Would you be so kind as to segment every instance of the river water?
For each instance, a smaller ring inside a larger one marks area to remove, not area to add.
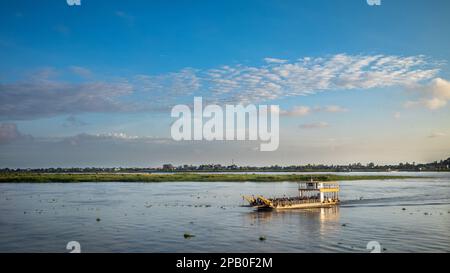
[[[263,183],[203,182],[138,183],[76,183],[70,184],[54,183],[44,184],[12,183],[0,184],[0,252],[70,252],[66,248],[68,241],[78,241],[82,252],[371,252],[366,248],[369,242],[376,241],[382,252],[450,252],[450,173],[410,173],[406,175],[426,176],[431,178],[397,179],[382,181],[340,181],[342,205],[334,208],[272,212],[259,212],[245,205],[241,195],[261,194],[267,197],[297,194],[297,184],[292,182]],[[185,240],[185,232],[195,236]]]

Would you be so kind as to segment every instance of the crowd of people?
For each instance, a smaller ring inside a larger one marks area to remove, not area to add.
[[[285,196],[281,198],[276,198],[271,200],[274,206],[287,206],[297,204],[309,203],[313,203],[320,202],[320,197],[319,195],[316,195],[312,196],[307,196],[291,197],[287,197]]]

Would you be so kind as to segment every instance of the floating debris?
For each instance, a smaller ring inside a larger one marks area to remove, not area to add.
[[[341,225],[344,227],[346,227],[348,225],[344,223],[344,224]]]
[[[189,239],[194,237],[196,236],[188,233],[184,233],[184,237],[185,239]]]
[[[261,241],[265,241],[266,239],[266,237],[264,236],[260,236],[259,239]]]
[[[100,218],[96,218],[96,221],[99,222],[102,220]]]
[[[407,210],[405,209],[407,208],[402,208],[403,211]]]

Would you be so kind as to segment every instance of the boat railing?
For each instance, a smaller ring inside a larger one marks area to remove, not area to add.
[[[299,183],[298,188],[300,190],[311,190],[330,189],[339,189],[339,185],[338,183],[328,182],[307,182],[303,183]]]
[[[335,183],[319,183],[319,184],[318,188],[321,189],[339,189],[339,184]]]
[[[318,185],[317,184],[319,183],[313,183],[307,182],[309,183],[302,183],[298,185],[298,189],[301,190],[316,190],[318,189]]]

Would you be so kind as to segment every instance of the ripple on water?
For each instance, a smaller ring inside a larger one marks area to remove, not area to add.
[[[450,183],[450,175],[438,174],[439,178],[383,181],[345,181],[341,183],[342,206],[336,208],[279,212],[257,212],[246,206],[241,197],[244,194],[259,194],[270,196],[296,193],[297,183],[204,183],[187,182],[177,183],[93,183],[65,184],[0,184],[0,252],[66,252],[65,245],[70,241],[79,241],[84,252],[299,252],[368,252],[366,246],[369,241],[378,241],[387,252],[448,252],[450,248],[450,194],[448,190]],[[190,240],[183,237],[185,233],[195,234]],[[259,240],[262,235],[267,240]]]

